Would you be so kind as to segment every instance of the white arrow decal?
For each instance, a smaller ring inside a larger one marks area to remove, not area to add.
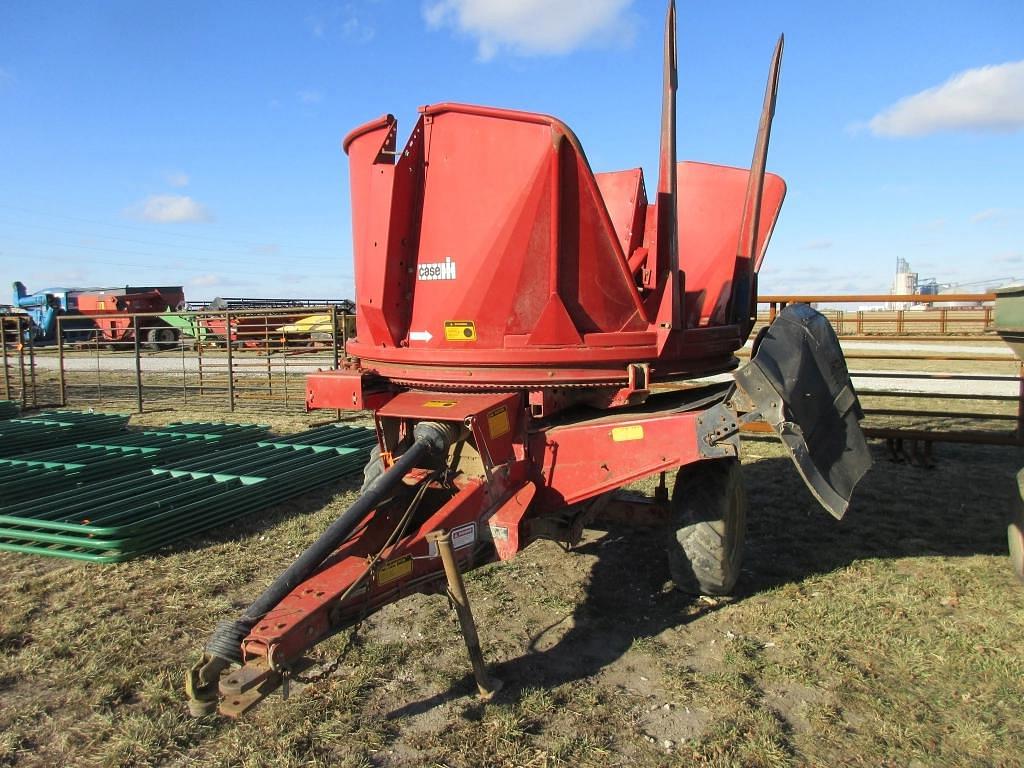
[[[410,331],[409,336],[409,341],[418,341],[429,342],[433,338],[432,334],[428,331]]]

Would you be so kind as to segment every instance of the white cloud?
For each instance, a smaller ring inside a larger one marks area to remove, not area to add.
[[[807,242],[803,247],[804,250],[823,250],[830,249],[834,244],[832,240],[826,239],[818,239]]]
[[[375,37],[375,28],[369,25],[355,16],[350,16],[342,25],[342,31],[345,36],[358,42],[363,43],[368,42]]]
[[[188,185],[190,181],[190,178],[188,174],[182,171],[171,171],[166,176],[166,180],[168,184],[174,187],[184,187]]]
[[[168,194],[169,195],[153,195],[129,208],[128,213],[134,217],[147,221],[162,223],[176,223],[209,221],[213,219],[211,212],[204,206],[188,196]]]
[[[478,57],[488,61],[504,48],[521,56],[543,54],[564,54],[590,41],[606,42],[631,39],[634,27],[625,12],[634,0],[590,0],[584,4],[577,0],[429,0],[423,8],[424,19],[430,28],[450,27],[478,39]]]
[[[319,90],[311,88],[306,88],[297,92],[296,96],[301,103],[308,104],[315,104],[320,103],[323,99],[323,93]]]
[[[376,30],[365,8],[354,2],[348,2],[343,5],[322,9],[320,12],[306,16],[305,22],[312,36],[320,40],[328,40],[342,37],[349,41],[360,43],[367,43],[375,37]]]
[[[1009,132],[1024,129],[1024,60],[969,69],[956,74],[944,83],[904,98],[873,117],[868,124],[872,134],[883,136],[918,136],[944,131],[974,131]]]
[[[991,208],[989,209],[983,210],[971,216],[970,223],[983,223],[989,221],[993,221],[1001,219],[1003,215],[1003,210],[996,208]]]
[[[819,257],[806,256],[807,261],[794,264],[777,265],[771,269],[763,268],[759,274],[762,279],[757,282],[761,295],[830,295],[876,293],[887,293],[889,277],[875,271],[859,272],[832,268],[831,262],[822,262]]]
[[[1024,252],[1007,252],[1005,253],[999,254],[993,257],[992,262],[1001,263],[1013,264],[1024,263]]]
[[[326,27],[325,21],[320,17],[312,15],[308,15],[305,20],[313,37],[322,39],[325,35]]]
[[[207,273],[189,279],[186,284],[197,287],[208,287],[221,284],[222,280],[220,275],[211,273]]]

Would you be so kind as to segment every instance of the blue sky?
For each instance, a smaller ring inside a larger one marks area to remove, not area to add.
[[[189,298],[235,295],[342,297],[352,293],[347,175],[340,140],[352,127],[388,111],[399,116],[401,142],[423,103],[458,101],[552,113],[574,127],[596,171],[642,166],[651,186],[656,175],[663,7],[661,0],[374,0],[300,3],[118,2],[0,2],[0,281],[23,280],[32,291],[50,285],[184,284]],[[924,276],[953,284],[1024,275],[1024,6],[1020,0],[979,2],[778,2],[679,3],[679,158],[748,165],[770,56],[777,33],[786,32],[786,48],[769,167],[786,177],[790,191],[761,275],[761,292],[887,292],[898,255]]]

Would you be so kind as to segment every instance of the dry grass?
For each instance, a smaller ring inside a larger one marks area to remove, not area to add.
[[[357,643],[335,675],[284,700],[274,696],[239,722],[188,718],[182,697],[182,676],[215,622],[240,610],[355,497],[355,480],[345,481],[137,562],[102,567],[4,554],[0,560],[0,765],[482,766],[841,765],[1019,765],[1024,743],[1024,662],[1018,649],[1024,628],[1024,590],[1011,574],[1005,557],[1004,512],[1021,459],[1019,450],[941,446],[935,471],[877,462],[841,523],[820,512],[773,441],[746,442],[744,470],[752,501],[748,554],[739,597],[730,601],[693,601],[670,589],[658,531],[622,528],[589,532],[581,548],[568,556],[549,543],[537,543],[510,563],[478,569],[467,579],[487,657],[506,687],[493,704],[476,701],[457,627],[442,598],[419,596],[389,607],[363,624]],[[308,416],[269,419],[281,431],[303,428]],[[339,637],[317,650],[330,661],[345,642]],[[136,420],[148,424],[183,416],[168,412]]]

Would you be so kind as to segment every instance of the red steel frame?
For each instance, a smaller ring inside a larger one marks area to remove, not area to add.
[[[646,414],[620,413],[544,426],[533,422],[523,393],[438,393],[410,391],[396,395],[375,410],[383,447],[388,448],[418,421],[445,421],[462,426],[482,459],[483,474],[458,474],[447,482],[430,481],[434,497],[406,535],[384,550],[366,578],[367,559],[379,552],[405,510],[400,504],[385,505],[372,513],[349,540],[328,559],[315,574],[298,586],[257,624],[242,644],[245,660],[266,659],[271,669],[288,670],[313,645],[385,604],[412,593],[442,591],[445,578],[437,552],[426,539],[435,530],[452,531],[458,559],[464,569],[498,559],[507,560],[538,538],[556,538],[572,545],[578,537],[592,502],[635,480],[709,458],[736,454],[736,443],[729,443],[711,455],[698,437],[698,421],[706,411],[655,410]],[[413,472],[408,482],[423,481],[424,472]]]

